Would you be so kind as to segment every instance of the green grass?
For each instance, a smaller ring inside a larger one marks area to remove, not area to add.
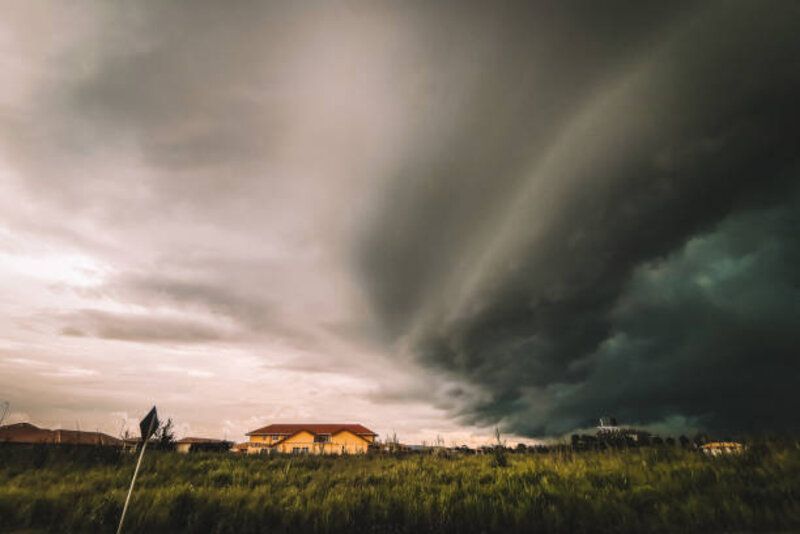
[[[126,532],[439,532],[579,532],[584,531],[675,532],[703,530],[722,531],[800,529],[800,449],[795,442],[753,448],[740,457],[708,459],[695,452],[666,447],[623,451],[508,455],[508,467],[494,467],[491,456],[440,458],[428,456],[401,457],[274,458],[203,454],[187,456],[161,452],[147,453],[126,522]],[[99,450],[64,450],[0,447],[0,531],[31,530],[62,532],[114,532],[136,458]]]

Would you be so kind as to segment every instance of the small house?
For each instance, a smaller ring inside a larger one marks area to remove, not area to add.
[[[193,437],[186,437],[179,440],[175,443],[175,450],[180,453],[199,452],[227,452],[230,448],[232,444],[231,442],[217,439]]]
[[[716,456],[732,454],[739,454],[744,451],[744,447],[741,443],[735,442],[712,442],[701,446],[701,452],[708,456]]]
[[[247,433],[249,439],[247,452],[251,454],[264,452],[273,453],[306,454],[352,454],[365,453],[378,435],[360,424],[272,424]]]

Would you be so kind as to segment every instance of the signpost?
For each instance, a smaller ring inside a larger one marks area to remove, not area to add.
[[[149,412],[140,422],[140,428],[142,439],[142,444],[138,460],[136,464],[133,476],[125,502],[117,531],[117,534],[121,534],[124,520],[138,473],[146,447],[150,437],[154,434],[158,427],[159,423],[155,405]]]

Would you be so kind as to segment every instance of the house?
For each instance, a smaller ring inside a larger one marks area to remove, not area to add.
[[[612,416],[605,416],[599,418],[598,432],[603,430],[612,431],[616,430],[618,427],[618,423],[616,418]]]
[[[700,449],[702,453],[708,456],[716,456],[732,454],[740,454],[744,451],[744,447],[741,443],[735,442],[712,442],[701,446]]]
[[[0,443],[34,444],[69,445],[85,445],[122,447],[122,440],[113,437],[100,432],[90,432],[74,430],[57,429],[53,430],[40,428],[29,423],[17,423],[0,427]]]
[[[365,453],[378,435],[360,424],[272,424],[247,433],[249,439],[247,452],[251,454],[265,452],[300,454],[350,454]]]
[[[596,443],[615,443],[620,444],[625,443],[632,445],[648,444],[650,440],[651,435],[647,432],[632,428],[620,426],[616,418],[611,416],[608,416],[599,418],[599,423],[594,441]],[[573,446],[576,445],[573,438]],[[593,441],[587,439],[583,441]]]
[[[175,444],[176,451],[180,453],[199,452],[225,452],[229,450],[232,444],[231,442],[216,439],[191,437],[186,437],[179,440]]]

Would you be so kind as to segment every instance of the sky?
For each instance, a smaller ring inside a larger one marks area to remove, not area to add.
[[[118,433],[134,426],[153,404],[175,421],[178,434],[243,440],[245,432],[273,422],[357,422],[406,442],[486,443],[497,426],[512,440],[535,440],[589,428],[601,415],[660,432],[746,433],[800,431],[800,359],[800,4],[791,1],[427,2],[83,1],[5,0],[0,29],[0,387],[0,400],[10,402],[8,421]]]

